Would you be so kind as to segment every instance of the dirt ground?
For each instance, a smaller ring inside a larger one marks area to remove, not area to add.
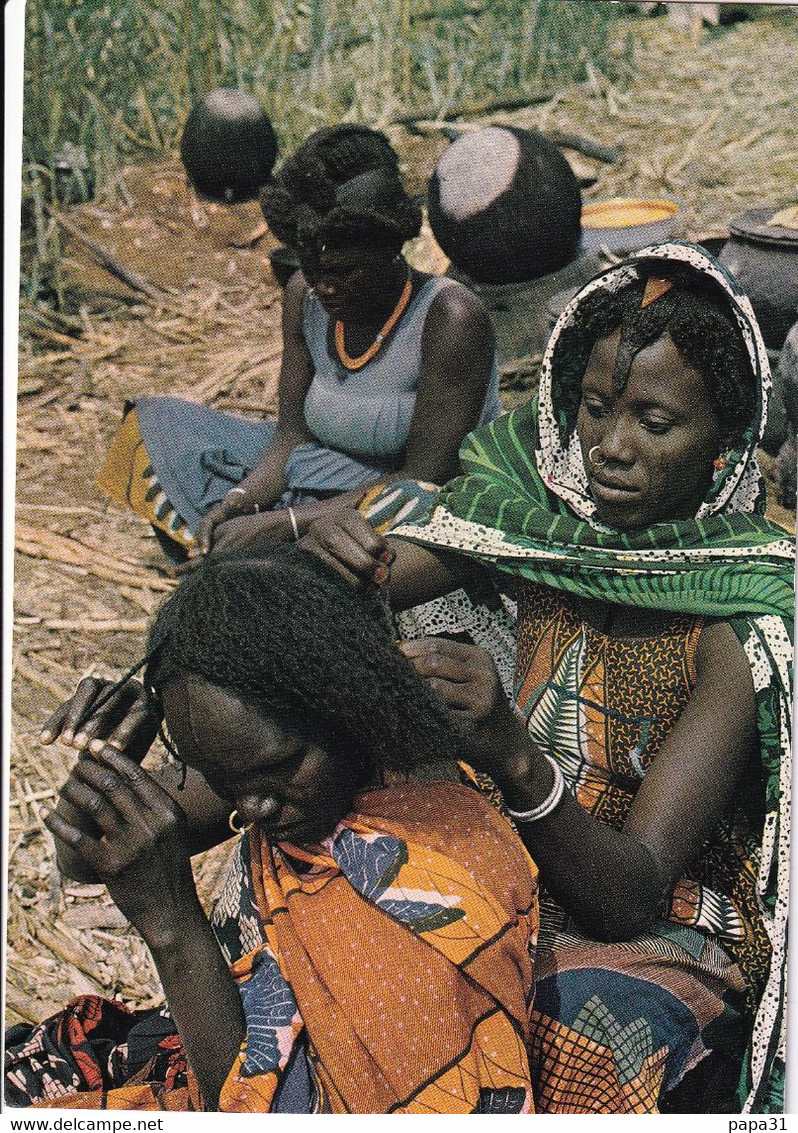
[[[192,205],[185,192],[181,168],[177,163],[135,167],[126,178],[129,202],[116,208],[93,203],[70,211],[68,220],[161,293],[157,300],[132,291],[96,264],[96,257],[78,240],[67,238],[63,267],[86,300],[73,320],[23,310],[20,345],[12,727],[9,814],[9,895],[6,1023],[40,1019],[73,995],[90,991],[117,996],[136,1007],[159,1002],[157,977],[145,948],[110,902],[103,887],[61,884],[42,819],[65,776],[70,753],[37,743],[40,726],[87,671],[116,675],[139,655],[148,617],[172,583],[163,572],[160,551],[145,525],[111,506],[96,485],[96,475],[126,397],[171,391],[245,416],[274,410],[280,351],[280,294],[265,257],[275,241],[257,233],[261,217],[256,205],[226,209]],[[796,155],[793,112],[795,33],[775,13],[713,33],[674,28],[661,18],[628,24],[637,41],[636,76],[630,88],[616,87],[595,73],[587,84],[565,88],[551,102],[487,120],[577,133],[623,149],[620,161],[609,166],[571,153],[582,175],[597,178],[587,196],[670,194],[686,204],[680,236],[724,234],[730,217],[760,202],[782,206],[791,203]],[[390,130],[411,184],[422,187],[445,143],[437,132],[418,138],[397,127]],[[197,869],[201,897],[209,903],[225,870],[229,845],[202,856]],[[411,253],[418,265],[439,271],[446,262],[426,232]],[[773,515],[793,530],[794,515],[774,507]]]

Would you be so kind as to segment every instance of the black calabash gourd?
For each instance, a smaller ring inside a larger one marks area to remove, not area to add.
[[[440,157],[428,187],[429,222],[439,245],[457,269],[479,284],[503,284],[527,281],[558,271],[575,257],[581,234],[581,193],[577,179],[560,150],[540,133],[511,127],[491,126],[461,135]]]
[[[277,141],[269,117],[257,99],[250,93],[234,88],[218,88],[206,94],[192,109],[185,124],[180,147],[181,156],[189,181],[199,196],[212,201],[231,204],[254,199],[263,185],[269,180],[277,155]]]

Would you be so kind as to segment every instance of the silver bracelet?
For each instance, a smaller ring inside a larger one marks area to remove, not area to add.
[[[293,507],[289,506],[286,508],[291,524],[295,541],[299,542],[301,537],[300,534],[297,519]]]
[[[516,811],[507,806],[506,809],[508,814],[515,822],[528,823],[533,823],[551,814],[557,807],[561,801],[565,790],[565,782],[562,770],[557,761],[548,755],[544,755],[554,771],[554,782],[550,793],[538,806],[527,811]]]

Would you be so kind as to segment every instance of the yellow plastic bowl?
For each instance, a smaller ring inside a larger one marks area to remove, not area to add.
[[[679,210],[678,202],[665,199],[648,199],[612,198],[585,204],[582,209],[582,224],[584,228],[597,229],[621,228],[657,222],[673,218]]]
[[[613,251],[627,252],[667,239],[673,232],[677,217],[683,209],[680,203],[669,199],[616,197],[585,203],[582,209],[583,246],[590,248],[607,247]]]

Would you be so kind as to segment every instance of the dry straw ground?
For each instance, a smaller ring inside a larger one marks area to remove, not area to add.
[[[53,803],[70,761],[69,752],[37,743],[40,725],[87,671],[117,672],[139,653],[148,617],[170,583],[160,570],[157,544],[140,523],[109,505],[94,480],[125,397],[168,390],[244,414],[273,410],[279,358],[279,294],[265,259],[271,238],[252,239],[259,218],[256,206],[196,213],[185,197],[178,165],[139,167],[127,177],[130,205],[112,209],[94,203],[71,211],[70,221],[163,293],[162,300],[144,300],[97,266],[93,255],[75,239],[68,240],[64,267],[87,297],[79,319],[22,309],[18,433],[17,536],[9,825],[9,897],[6,1023],[39,1019],[78,992],[103,992],[138,1006],[159,1002],[159,986],[146,950],[110,903],[102,887],[61,884],[41,816]],[[573,154],[582,172],[598,177],[589,197],[622,193],[674,195],[687,204],[682,236],[722,233],[731,216],[758,203],[791,204],[797,144],[794,129],[796,29],[778,13],[767,13],[716,34],[671,27],[664,18],[620,22],[615,34],[636,36],[636,74],[629,88],[617,89],[596,73],[584,84],[563,88],[550,102],[487,119],[587,135],[624,151],[618,163],[608,166]],[[422,185],[444,143],[434,134],[421,140],[396,127],[393,134],[412,184]],[[201,894],[209,902],[225,869],[229,845],[204,856],[197,869]],[[441,267],[440,252],[424,236],[413,252],[420,264]]]

